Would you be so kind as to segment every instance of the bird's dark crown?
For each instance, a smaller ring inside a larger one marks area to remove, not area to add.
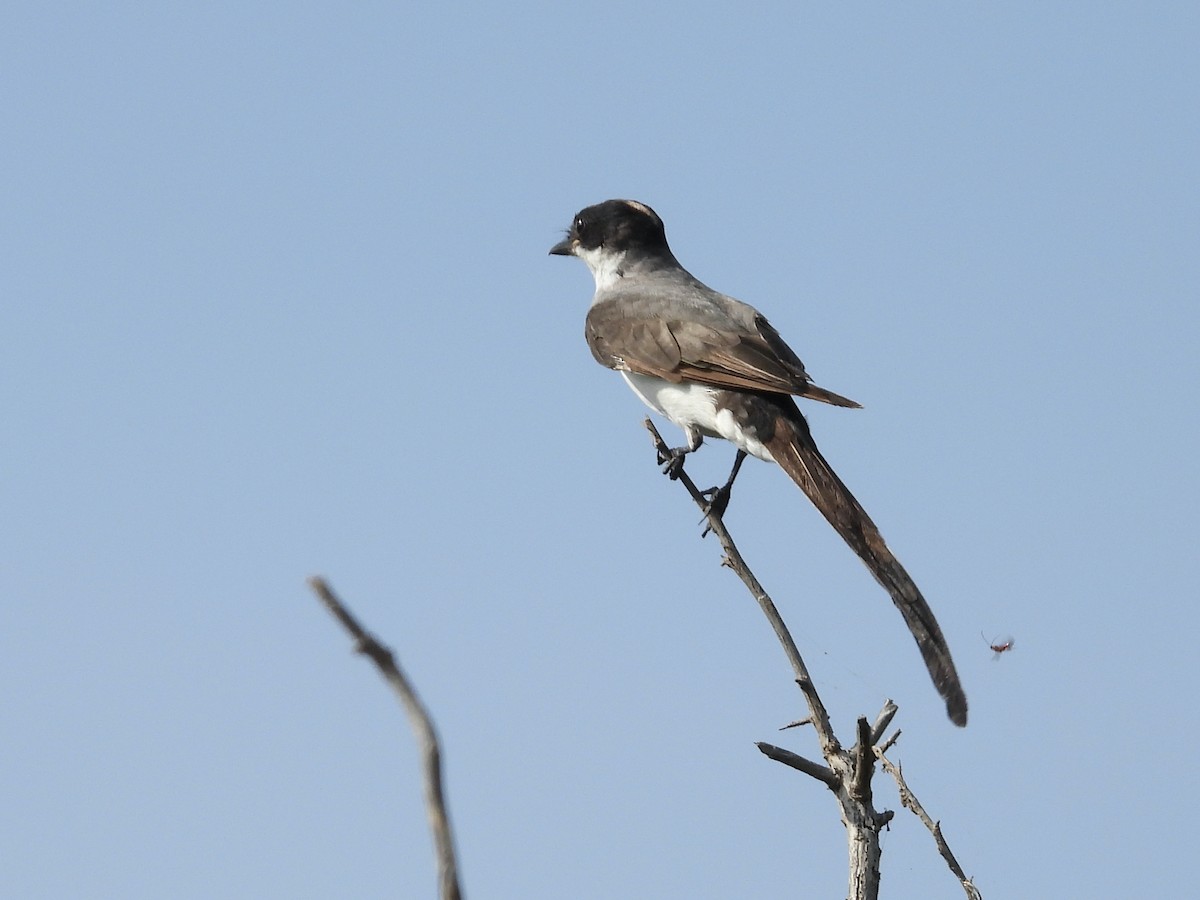
[[[668,249],[663,222],[650,207],[637,201],[614,199],[585,208],[576,215],[570,230],[570,236],[586,249],[596,249],[602,246],[618,252],[630,250],[657,253]]]

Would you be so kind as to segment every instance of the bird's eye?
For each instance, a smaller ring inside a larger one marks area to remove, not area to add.
[[[574,225],[574,229],[577,234],[581,234],[585,229],[585,221],[583,217],[579,216],[575,221]]]

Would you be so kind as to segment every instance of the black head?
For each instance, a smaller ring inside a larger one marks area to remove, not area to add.
[[[566,237],[549,251],[554,255],[576,255],[579,250],[594,251],[602,247],[615,253],[632,252],[636,255],[656,255],[670,253],[662,220],[649,206],[636,201],[614,199],[588,207],[577,214]]]

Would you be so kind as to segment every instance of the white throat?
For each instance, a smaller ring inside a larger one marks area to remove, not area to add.
[[[592,249],[585,249],[581,247],[576,250],[576,255],[584,261],[593,275],[598,293],[614,286],[623,275],[622,266],[625,259],[625,252],[616,253],[603,247]]]

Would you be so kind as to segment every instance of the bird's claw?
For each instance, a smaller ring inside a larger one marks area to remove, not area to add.
[[[712,487],[700,493],[709,501],[704,508],[704,513],[706,517],[714,514],[719,518],[723,517],[731,498],[731,490],[729,484],[718,487]]]
[[[703,507],[703,517],[698,524],[704,524],[705,528],[702,532],[702,538],[706,537],[712,530],[712,519],[715,515],[716,520],[721,520],[728,506],[731,495],[731,486],[727,484],[720,487],[713,487],[700,492],[709,502]]]
[[[686,454],[689,452],[688,448],[672,448],[665,452],[659,451],[658,460],[664,474],[672,480],[677,480],[681,472]]]

